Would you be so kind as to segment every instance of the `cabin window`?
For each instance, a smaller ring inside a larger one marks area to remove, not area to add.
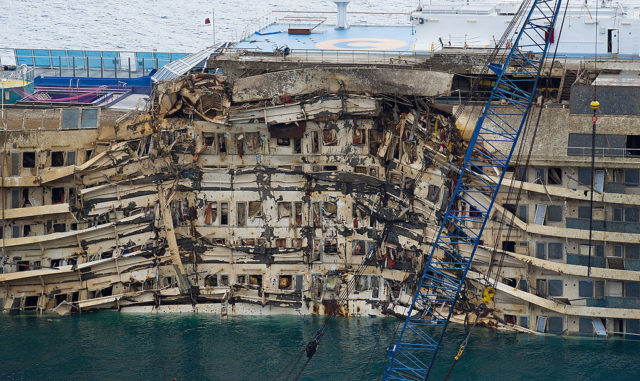
[[[439,197],[440,189],[440,187],[433,185],[430,184],[428,187],[428,191],[427,198],[430,202],[434,203],[438,201]]]
[[[261,201],[250,201],[248,204],[248,208],[249,218],[261,218],[262,216],[262,205]]]
[[[57,224],[53,224],[53,228],[54,232],[65,232],[66,230],[66,224],[64,223],[55,223]]]
[[[244,202],[239,202],[236,204],[237,216],[237,226],[246,226],[247,219],[247,215],[246,210],[247,212],[246,203]]]
[[[562,206],[560,205],[549,205],[547,208],[547,222],[562,222]]]
[[[76,163],[76,152],[74,151],[68,151],[66,152],[66,156],[65,165],[68,166],[75,165]]]
[[[338,252],[338,243],[337,238],[326,238],[324,242],[324,253],[329,254],[337,254]]]
[[[302,246],[302,242],[303,242],[302,238],[293,238],[292,241],[292,247],[295,248],[301,248]]]
[[[551,185],[561,185],[562,183],[562,168],[553,167],[549,167],[547,173],[548,177],[547,179],[547,183]]]
[[[563,294],[563,281],[561,280],[548,280],[548,295],[554,297],[561,297]]]
[[[290,275],[282,275],[280,276],[279,277],[279,289],[283,289],[286,290],[291,289],[292,285],[292,276]]]
[[[625,222],[631,222],[636,223],[640,222],[640,216],[639,218],[640,209],[637,207],[626,207],[625,210]]]
[[[60,151],[53,151],[55,152],[51,152],[51,166],[56,167],[60,167],[64,166],[64,152]]]
[[[298,154],[302,153],[302,139],[298,138],[294,138],[294,153]]]
[[[217,202],[209,202],[206,209],[205,214],[205,224],[208,225],[215,224],[216,220],[217,220],[217,210],[218,212],[217,206]]]
[[[593,297],[593,282],[589,281],[579,281],[579,297],[586,297],[590,298]]]
[[[563,332],[563,318],[561,317],[549,317],[548,320],[547,324],[548,332],[551,333],[555,334],[559,334]]]
[[[278,238],[280,239],[276,239],[276,248],[281,249],[286,248],[286,239],[284,238]]]
[[[367,173],[367,167],[365,166],[355,166],[355,173],[364,174],[366,175]]]
[[[368,283],[368,276],[364,275],[358,275],[357,277],[356,275],[355,286],[355,290],[358,292],[362,292],[367,291],[369,287]]]
[[[632,187],[638,186],[640,179],[640,171],[628,169],[624,171],[625,175],[625,185],[630,187],[634,186]]]
[[[221,153],[227,153],[227,141],[226,134],[218,134],[218,152]]]
[[[291,203],[289,202],[279,202],[278,205],[278,218],[280,219],[285,218],[289,218],[291,215]]]
[[[57,204],[66,202],[65,201],[65,189],[61,187],[57,188],[52,188],[52,204]]]
[[[35,166],[36,159],[35,154],[35,152],[23,152],[22,157],[22,167],[25,168],[34,168]]]
[[[331,129],[326,129],[324,130],[323,131],[323,144],[326,146],[333,146],[337,145],[337,135],[335,130]]]
[[[262,275],[249,275],[249,284],[251,285],[258,286],[262,286]]]
[[[563,257],[563,247],[562,243],[556,242],[549,242],[548,245],[548,259],[562,259]]]
[[[354,145],[359,145],[366,144],[366,130],[362,129],[355,129],[354,128],[353,133],[352,141]]]
[[[319,136],[318,131],[312,131],[311,134],[311,153],[317,154],[318,152],[319,154]]]
[[[303,222],[302,217],[302,202],[295,202],[294,205],[294,226],[298,226],[298,227],[302,226]]]
[[[546,184],[545,168],[535,168],[535,178],[534,183],[539,184]]]
[[[376,167],[370,167],[369,170],[369,175],[373,177],[378,178],[378,168]]]
[[[98,122],[98,109],[82,109],[81,118],[81,128],[97,128]]]
[[[323,211],[324,217],[330,218],[333,219],[337,217],[337,203],[335,200],[331,199],[330,200],[324,201],[324,206]]]
[[[17,264],[17,271],[26,271],[30,270],[30,268],[29,261],[18,261]]]
[[[220,224],[223,225],[228,225],[229,223],[229,204],[226,202],[221,202],[220,205]]]
[[[592,177],[592,173],[591,168],[579,168],[578,171],[578,182],[583,185],[591,186]]]
[[[238,275],[236,280],[236,284],[246,284],[246,276],[244,275]]]
[[[628,244],[626,245],[625,246],[625,259],[634,260],[640,260],[640,245],[634,244]]]
[[[546,246],[544,242],[537,242],[536,245],[536,258],[542,259],[546,259],[546,249],[545,251]]]
[[[352,243],[352,255],[364,255],[365,253],[365,246],[364,241],[360,240],[353,240]]]
[[[220,283],[219,281],[220,286],[229,286],[229,276],[225,274],[221,275],[220,276]]]
[[[614,222],[622,222],[623,220],[623,209],[621,208],[613,208],[613,215],[612,217]]]
[[[290,146],[290,139],[288,138],[277,138],[277,145],[280,146]]]

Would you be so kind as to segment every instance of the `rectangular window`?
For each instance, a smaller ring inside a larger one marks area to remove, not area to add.
[[[548,295],[550,296],[557,297],[561,297],[563,294],[563,281],[561,280],[548,280]]]
[[[623,254],[623,246],[621,245],[614,245],[613,248],[613,256],[615,257],[622,258]]]
[[[278,205],[278,218],[280,219],[287,218],[287,219],[291,217],[291,202],[279,202]]]
[[[294,138],[294,147],[293,152],[297,154],[303,153],[302,152],[302,139],[300,138]]]
[[[590,298],[593,297],[593,283],[590,281],[579,281],[579,296],[582,297],[586,297]]]
[[[277,138],[277,145],[280,146],[290,146],[290,139],[288,138]]]
[[[518,218],[524,222],[525,223],[529,222],[528,221],[527,205],[519,205],[518,208]]]
[[[547,221],[550,222],[562,222],[562,206],[560,205],[549,205],[547,209]]]
[[[66,108],[62,110],[62,122],[61,129],[77,129],[79,121],[79,109],[75,108]]]
[[[65,166],[77,165],[76,164],[76,152],[74,151],[67,151],[66,154]]]
[[[11,208],[19,208],[21,207],[20,196],[20,189],[12,189],[11,192]]]
[[[553,242],[549,242],[548,245],[548,259],[562,259],[563,257],[563,244],[561,243]]]
[[[311,153],[315,154],[319,153],[319,136],[318,131],[312,131],[311,134]]]
[[[583,185],[591,186],[592,176],[592,172],[591,168],[579,168],[578,171],[578,182]]]
[[[302,214],[303,214],[302,209],[302,202],[295,202],[294,205],[294,226],[298,226],[299,227],[303,225]]]
[[[64,160],[65,162],[64,155],[65,157],[64,152],[60,151],[55,151],[51,152],[51,166],[54,167],[60,167],[64,166]]]
[[[324,253],[329,254],[337,254],[338,252],[338,245],[337,238],[326,238],[324,242]]]
[[[64,203],[65,201],[65,189],[61,187],[57,187],[59,188],[52,188],[52,204],[57,204]]]
[[[604,288],[605,282],[603,281],[595,281],[595,283],[594,296],[597,298],[603,298],[604,296]]]
[[[621,208],[613,208],[613,221],[616,222],[622,222],[623,220],[623,209]]]
[[[323,139],[323,144],[326,146],[333,146],[337,145],[337,135],[335,130],[333,129],[326,129],[322,131]]]
[[[548,177],[547,179],[547,183],[551,185],[561,185],[562,183],[562,168],[553,167],[549,167],[547,173]]]
[[[540,259],[546,259],[545,244],[544,242],[537,242],[536,245],[536,257]]]
[[[217,134],[218,146],[218,153],[227,153],[227,139],[226,134],[222,133],[218,133],[220,134]]]
[[[236,204],[237,214],[237,226],[246,226],[247,221],[246,204],[245,202],[239,202]]]
[[[82,110],[81,119],[81,128],[97,128],[98,120],[98,109],[84,109]]]
[[[529,328],[528,321],[528,316],[519,316],[519,326],[523,327],[528,329]]]
[[[354,129],[353,132],[353,138],[352,140],[354,145],[359,145],[366,144],[366,130],[362,129]]]
[[[36,164],[36,157],[35,152],[23,152],[22,155],[22,167],[25,168],[34,168]]]
[[[638,186],[640,179],[640,171],[638,170],[626,169],[625,172],[625,185],[628,186]]]
[[[639,213],[640,209],[637,207],[626,207],[625,210],[625,222],[629,222],[636,223],[640,222]]]
[[[221,202],[220,205],[220,216],[221,214],[220,223],[222,225],[228,225],[229,223],[229,204],[226,202]]]
[[[546,184],[545,168],[535,168],[535,178],[534,183],[539,184]]]
[[[584,335],[592,336],[593,334],[593,327],[592,318],[586,318],[582,317],[580,318],[579,319],[579,334]]]
[[[640,296],[640,282],[625,282],[625,297],[632,298],[639,298]]]
[[[638,260],[640,260],[640,245],[634,244],[628,244],[626,245],[625,246],[625,259]]]
[[[248,204],[248,208],[249,218],[261,218],[262,216],[262,205],[261,201],[250,201]]]
[[[536,209],[535,224],[542,225],[544,224],[545,217],[546,215],[547,205],[542,205],[538,204],[537,206],[536,204]]]
[[[563,318],[561,317],[549,317],[548,320],[548,332],[551,333],[555,334],[559,334],[563,332]]]
[[[13,176],[19,176],[20,168],[20,153],[16,152],[12,152],[14,153],[11,153],[11,170],[10,175]]]
[[[583,219],[590,219],[591,217],[591,210],[590,206],[582,206],[578,207],[578,218]]]

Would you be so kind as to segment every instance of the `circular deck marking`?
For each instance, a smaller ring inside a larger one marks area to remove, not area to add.
[[[315,44],[316,48],[327,50],[370,50],[374,51],[393,50],[401,48],[407,45],[407,43],[403,41],[393,39],[375,38],[348,38],[346,39],[339,39],[323,41]]]

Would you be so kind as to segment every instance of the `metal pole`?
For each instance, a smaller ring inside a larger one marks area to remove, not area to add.
[[[145,58],[142,58],[142,76],[146,75],[145,74]]]
[[[130,79],[131,77],[131,57],[128,57],[128,73]]]
[[[215,25],[215,10],[213,7],[212,12],[212,25],[213,41],[214,46],[216,43]]]
[[[114,77],[117,78],[118,78],[117,73],[117,57],[114,57]]]
[[[71,57],[73,58],[73,77],[77,76],[76,75],[76,71],[75,68],[76,70],[75,60],[75,56]]]
[[[88,79],[89,76],[89,58],[88,56],[84,57],[86,58],[86,75]]]
[[[104,78],[104,66],[103,57],[100,58],[101,64],[100,68],[101,72],[101,78]]]
[[[61,56],[57,56],[59,57],[59,76],[62,77],[61,59]]]

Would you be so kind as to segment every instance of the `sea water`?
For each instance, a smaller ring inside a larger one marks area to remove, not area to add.
[[[184,1],[166,0],[85,0],[81,1],[63,0],[0,0],[0,25],[3,31],[0,48],[16,48],[112,50],[152,50],[176,52],[195,52],[213,43],[212,25],[205,25],[204,20],[215,16],[214,21],[217,41],[233,41],[241,35],[244,28],[254,20],[273,10],[322,11],[335,12],[336,6],[330,0],[270,0],[264,1],[242,0],[219,0],[215,1],[195,0]],[[408,12],[416,8],[419,0],[352,0],[347,9],[352,12]],[[355,21],[366,20],[368,16],[351,14],[348,19]],[[386,16],[390,23],[394,21]],[[408,23],[408,16],[403,20]]]
[[[120,314],[111,310],[66,317],[47,315],[0,315],[0,380],[269,380],[276,376],[304,347],[322,325],[327,323],[326,334],[322,337],[318,351],[302,375],[300,380],[378,380],[386,364],[386,349],[396,336],[400,320],[393,318],[340,318],[330,319],[314,316],[275,316],[222,318],[218,315],[196,314]],[[478,327],[473,332],[468,346],[453,372],[451,380],[638,380],[640,376],[640,341],[528,335],[495,331]],[[453,323],[448,330],[431,379],[442,380],[452,363],[454,356],[468,329]]]

